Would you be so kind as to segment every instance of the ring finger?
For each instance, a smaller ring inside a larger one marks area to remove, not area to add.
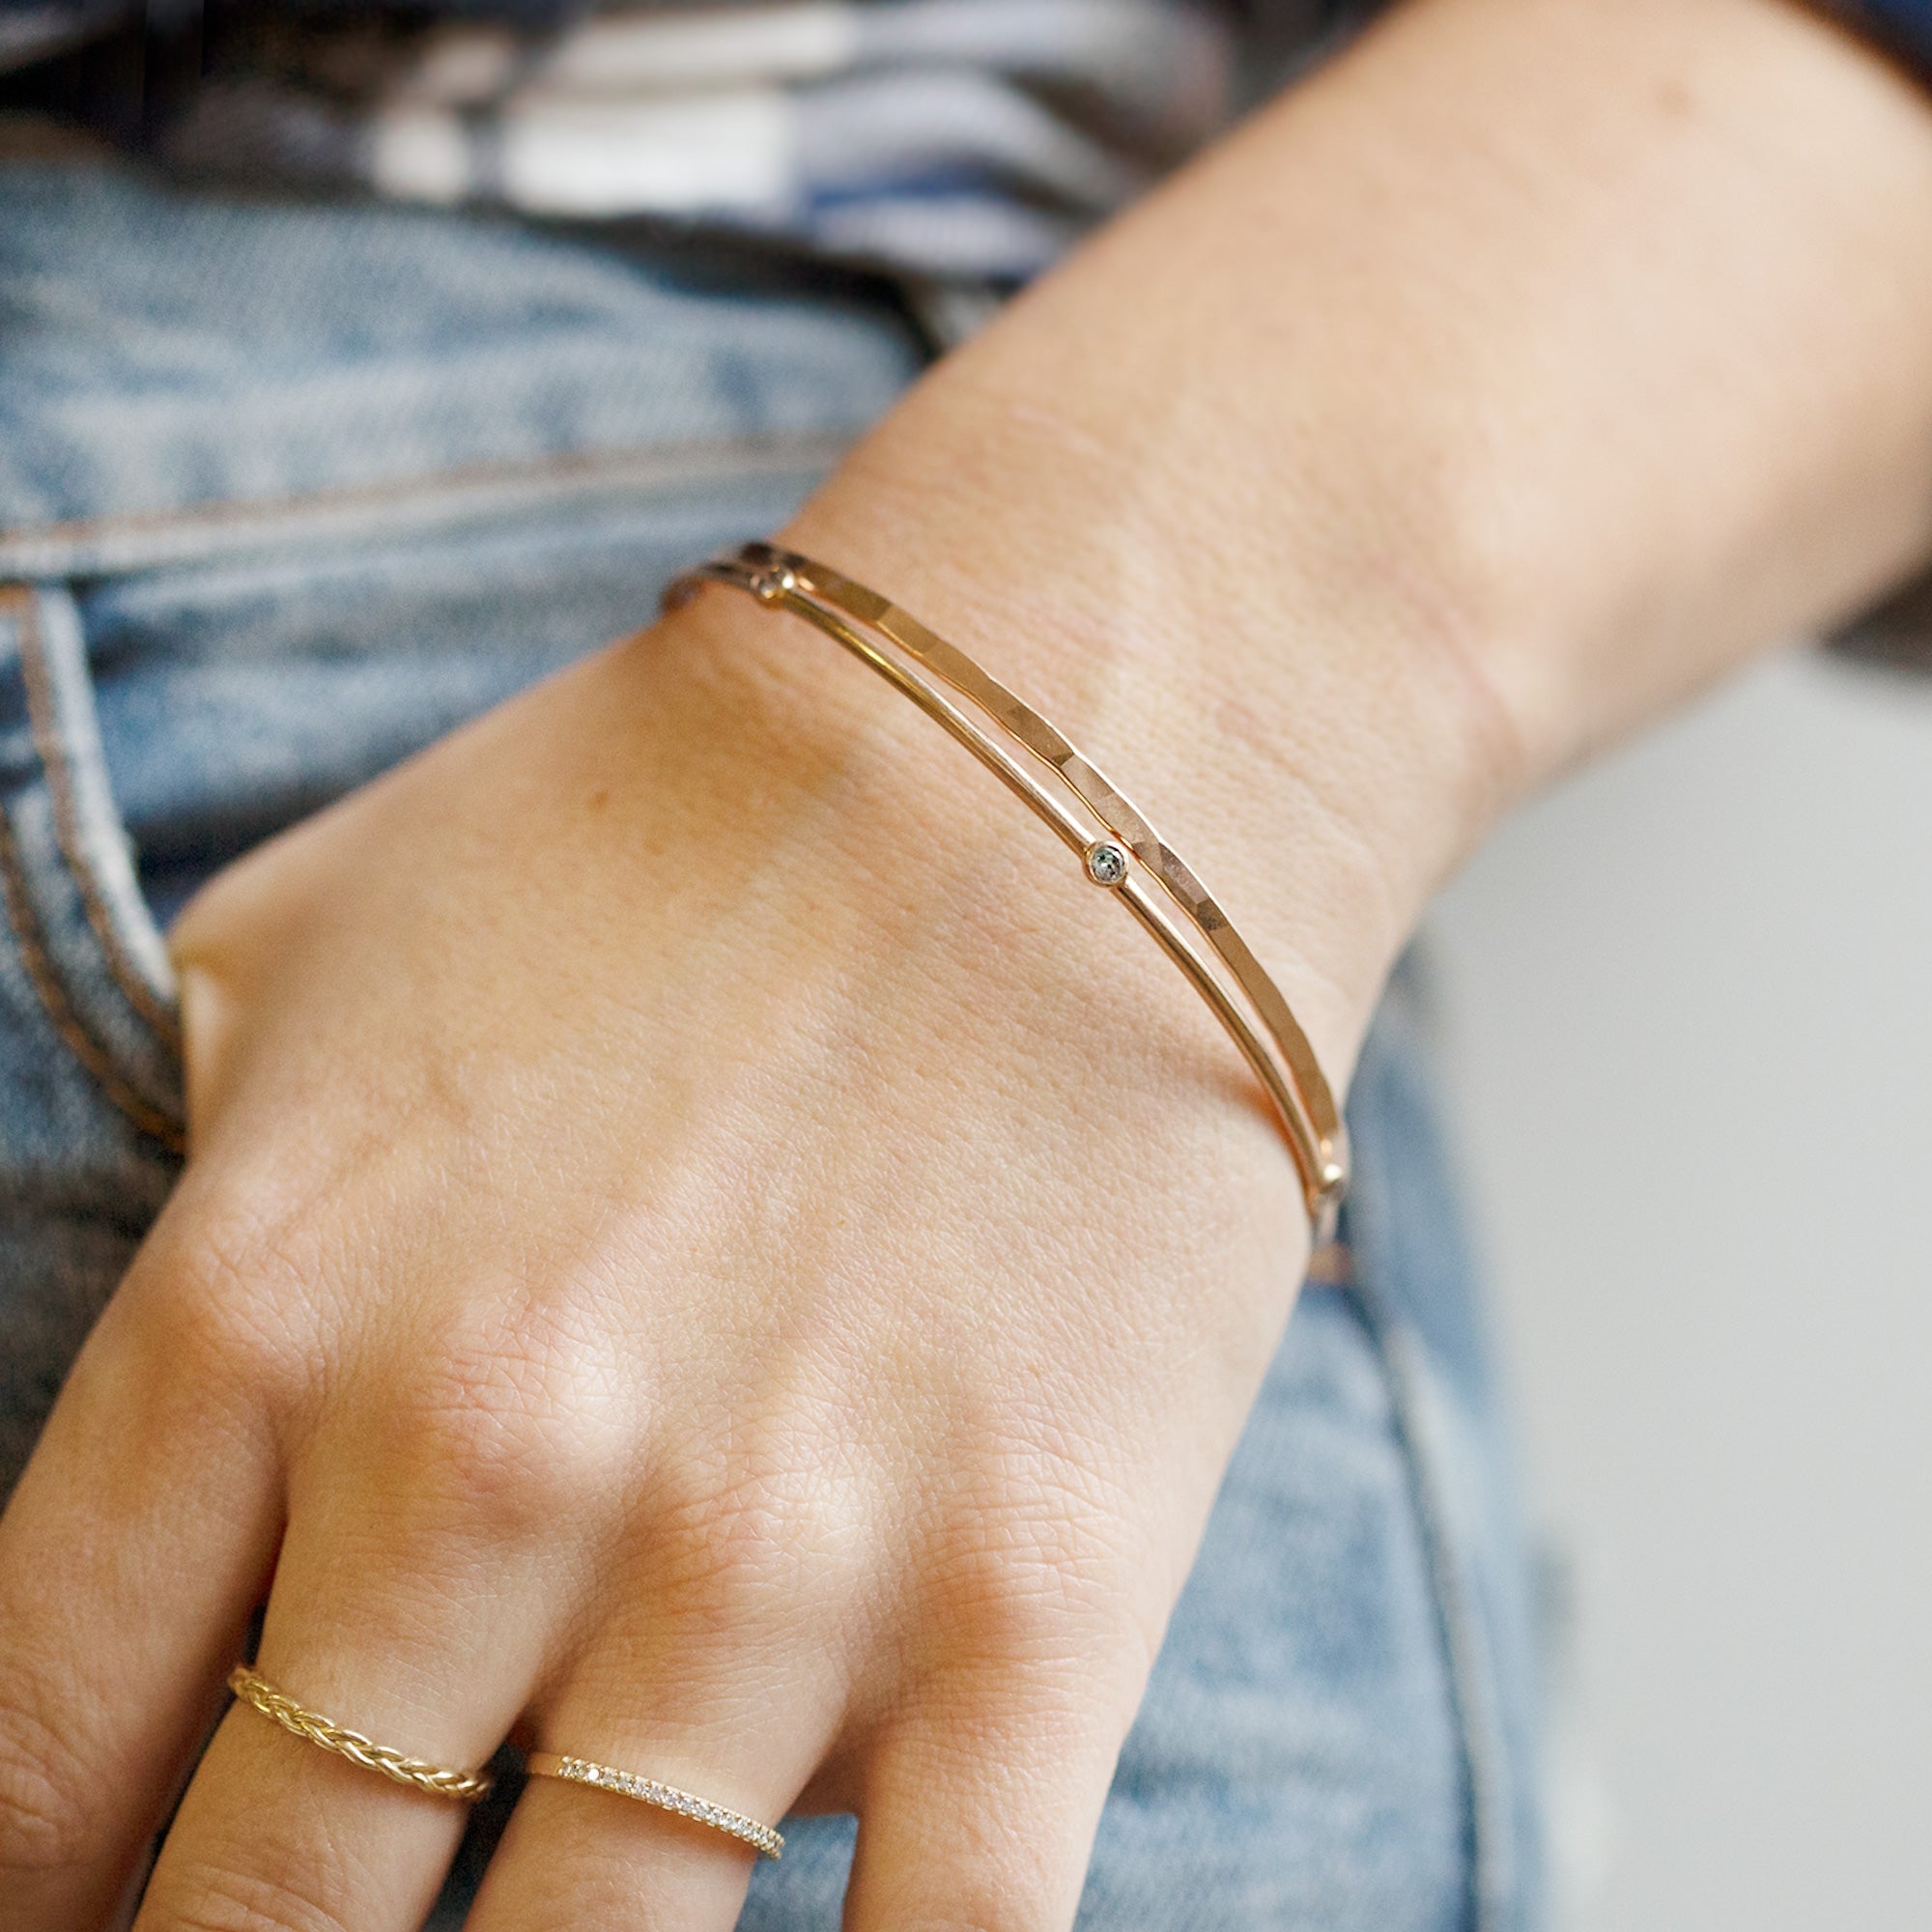
[[[849,1691],[847,1659],[835,1623],[796,1605],[776,1615],[741,1598],[732,1613],[693,1614],[676,1590],[651,1580],[604,1630],[534,1717],[542,1771],[554,1754],[616,1775],[598,1787],[576,1778],[533,1775],[524,1792],[469,1919],[470,1932],[518,1932],[541,1922],[579,1932],[662,1927],[679,1932],[726,1932],[736,1921],[759,1849],[719,1810],[754,1826],[776,1827],[819,1767],[841,1720]],[[715,1808],[711,1821],[676,1812],[686,1798]]]

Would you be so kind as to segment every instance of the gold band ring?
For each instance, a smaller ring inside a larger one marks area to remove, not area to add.
[[[228,1678],[228,1687],[237,1697],[293,1735],[400,1783],[435,1796],[471,1802],[482,1799],[493,1786],[487,1775],[440,1767],[377,1744],[368,1738],[297,1703],[245,1665],[237,1665]]]
[[[526,1771],[532,1776],[555,1778],[607,1790],[691,1820],[737,1838],[772,1860],[781,1858],[784,1841],[780,1832],[750,1817],[670,1785],[576,1757],[546,1752],[532,1752],[526,1760]]]

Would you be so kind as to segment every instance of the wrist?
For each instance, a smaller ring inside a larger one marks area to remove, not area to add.
[[[929,404],[922,391],[809,504],[780,539],[860,578],[959,645],[1052,722],[1121,786],[1217,896],[1281,984],[1337,1085],[1343,1082],[1383,978],[1434,889],[1513,793],[1516,752],[1469,646],[1476,624],[1452,568],[1399,550],[1365,519],[1346,542],[1281,546],[1261,556],[1230,544],[1209,506],[1175,501],[1120,476],[1103,450],[994,398],[955,384]],[[1342,511],[1282,501],[1280,527],[1333,526]],[[924,756],[964,758],[934,736]],[[977,810],[1009,809],[990,796]]]

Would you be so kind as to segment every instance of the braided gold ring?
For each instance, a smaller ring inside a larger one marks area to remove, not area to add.
[[[493,1780],[483,1774],[440,1767],[373,1742],[367,1737],[296,1702],[246,1665],[238,1664],[228,1677],[228,1688],[242,1701],[291,1734],[397,1782],[438,1797],[474,1802],[486,1796]]]

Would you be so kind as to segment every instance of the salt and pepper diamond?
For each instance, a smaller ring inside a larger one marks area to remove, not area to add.
[[[1125,880],[1129,867],[1128,854],[1122,846],[1115,841],[1103,838],[1089,846],[1085,854],[1085,867],[1089,876],[1096,884],[1106,888],[1118,887]]]

